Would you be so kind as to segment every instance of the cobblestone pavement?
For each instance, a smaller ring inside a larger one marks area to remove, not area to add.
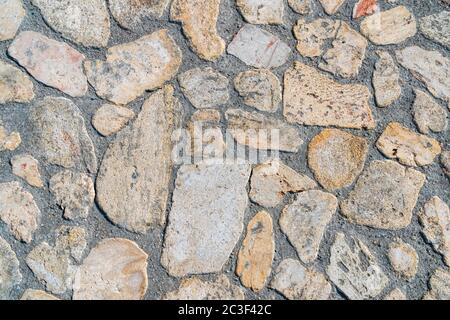
[[[0,0],[0,299],[450,299],[450,141],[448,120],[450,109],[450,1],[446,0],[17,0]]]

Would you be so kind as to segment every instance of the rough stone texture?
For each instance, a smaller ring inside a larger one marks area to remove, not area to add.
[[[37,160],[30,155],[26,154],[15,155],[11,160],[12,172],[17,176],[23,179],[30,185],[38,188],[42,188],[43,184],[39,169],[39,164]]]
[[[11,45],[8,50],[9,55],[17,61],[22,66],[37,80],[47,85],[55,88],[73,97],[80,97],[86,94],[88,87],[87,79],[83,72],[82,66],[85,56],[70,46],[65,43],[54,40],[34,31],[26,31],[19,34]]]
[[[384,273],[375,258],[364,243],[359,240],[352,237],[347,237],[342,233],[337,233],[334,243],[331,248],[331,252],[330,263],[326,271],[331,280],[349,299],[356,300],[372,299],[376,297],[381,293],[388,283],[388,278]]]
[[[446,151],[441,154],[441,164],[446,175],[450,178],[450,151]]]
[[[312,139],[308,147],[308,164],[315,176],[318,182],[326,189],[332,191],[351,185],[359,175],[363,169],[368,151],[368,143],[365,139],[337,129],[326,129]]]
[[[291,53],[291,50],[287,44],[271,33],[253,25],[245,24],[239,31],[228,46],[227,51],[230,54],[236,57],[246,64],[258,68],[276,68],[286,63]]]
[[[389,294],[384,297],[384,300],[408,300],[406,296],[400,289],[396,288],[389,293]]]
[[[204,281],[195,277],[182,280],[180,286],[177,290],[165,294],[163,298],[165,300],[244,300],[245,298],[243,290],[240,287],[230,283],[229,279],[224,275],[219,275],[215,281]]]
[[[388,256],[391,265],[394,270],[400,275],[408,279],[414,278],[417,272],[418,268],[419,258],[417,253],[415,249],[410,245],[404,242],[400,239],[397,239],[389,245]]]
[[[384,51],[376,51],[379,58],[375,66],[375,70],[373,74],[372,82],[374,87],[376,101],[378,107],[385,107],[389,106],[400,98],[402,91],[399,81],[400,77],[399,70],[394,61],[392,57],[388,52]]]
[[[363,20],[360,26],[361,33],[367,37],[372,42],[377,45],[382,45],[397,44],[402,42],[415,35],[417,31],[416,20],[412,13],[404,6],[397,6],[397,7],[371,15]]]
[[[353,19],[357,19],[364,16],[370,15],[378,11],[380,9],[379,8],[377,0],[360,0],[354,5],[353,12],[353,16],[352,14]]]
[[[95,88],[97,94],[101,97],[117,104],[127,104],[143,94],[147,90],[151,90],[160,87],[167,81],[173,78],[181,64],[182,56],[181,51],[173,39],[169,35],[167,30],[162,29],[131,42],[115,46],[108,49],[105,61],[98,60],[85,62],[85,71],[90,84]]]
[[[61,300],[56,297],[52,295],[47,293],[44,291],[31,289],[27,289],[23,294],[20,300],[34,300],[39,301],[50,300],[48,301],[55,300]]]
[[[450,11],[444,10],[441,12],[424,17],[419,20],[419,28],[421,32],[424,36],[449,48],[450,48]]]
[[[20,183],[14,181],[12,182],[0,183],[0,220],[4,222],[17,240],[29,243],[32,241],[33,233],[38,229],[39,225],[41,212],[36,204],[32,195],[22,187]]]
[[[431,164],[434,160],[441,152],[441,148],[438,141],[427,136],[418,134],[396,122],[391,122],[386,128],[376,143],[377,148],[387,157],[393,159],[397,159],[402,164],[410,166],[422,166]]]
[[[353,29],[345,22],[341,22],[340,26],[337,32],[336,37],[332,43],[332,47],[322,57],[324,61],[323,63],[319,63],[319,68],[345,78],[357,77],[360,68],[365,57],[366,48],[368,44],[366,39]]]
[[[322,55],[327,40],[334,39],[341,24],[340,21],[325,18],[321,18],[308,22],[304,19],[299,19],[293,29],[294,35],[297,40],[297,49],[302,56],[309,57],[314,57]]]
[[[77,271],[75,275],[73,287],[73,300],[137,300],[142,299],[146,292],[148,287],[147,264],[147,254],[139,248],[137,244],[130,240],[118,238],[110,238],[101,241],[89,254]]]
[[[104,136],[109,136],[114,134],[122,130],[135,115],[133,111],[125,107],[109,104],[105,104],[97,110],[92,119],[92,124],[99,133]]]
[[[56,31],[61,33],[64,37],[85,46],[102,47],[107,46],[110,34],[110,19],[105,0],[32,0],[32,4],[38,7],[47,24]]]
[[[179,277],[191,274],[211,273],[220,271],[227,260],[240,237],[243,230],[244,212],[248,203],[246,188],[250,173],[250,166],[243,164],[200,164],[194,165],[183,165],[178,171],[168,225],[166,230],[161,263],[171,275]]]
[[[413,110],[414,120],[420,132],[424,134],[428,134],[431,132],[429,131],[438,133],[446,130],[448,126],[448,119],[446,110],[433,100],[434,99],[424,92],[418,89],[414,89],[415,96],[415,100],[413,106]]]
[[[424,300],[450,300],[450,285],[449,287],[450,279],[450,272],[443,269],[437,269],[431,277],[429,283],[430,291],[424,296]]]
[[[56,243],[53,247],[46,242],[42,242],[32,249],[26,258],[26,262],[28,266],[39,280],[43,283],[48,291],[55,294],[61,294],[72,289],[73,278],[76,268],[72,255],[72,250],[83,252],[86,245],[86,233],[84,229],[77,227],[63,227],[57,230],[57,236]]]
[[[36,102],[29,116],[29,120],[33,135],[32,140],[42,156],[47,162],[67,168],[86,168],[89,172],[93,173],[97,171],[97,160],[93,143],[87,132],[82,114],[78,108],[72,101],[65,98],[58,98],[48,96]]]
[[[295,201],[285,207],[281,214],[279,223],[282,231],[286,234],[289,240],[294,246],[301,261],[305,263],[312,263],[317,257],[319,249],[326,227],[330,221],[338,206],[338,200],[334,195],[317,190],[311,190],[297,194]]]
[[[0,41],[8,40],[14,38],[26,14],[23,4],[22,0],[0,0],[0,6],[2,9],[0,13]]]
[[[284,0],[236,0],[236,4],[245,20],[249,23],[256,24],[283,24],[284,8]]]
[[[450,103],[450,59],[447,57],[436,51],[428,51],[422,48],[416,46],[412,46],[404,49],[396,51],[397,60],[401,65],[409,70],[413,76],[426,85],[428,90],[436,97]]]
[[[288,3],[291,8],[296,12],[300,14],[305,15],[311,12],[313,5],[311,0],[288,0]]]
[[[329,15],[335,14],[340,8],[344,3],[347,0],[319,0],[325,12]]]
[[[316,188],[317,186],[316,182],[305,175],[299,173],[278,160],[274,159],[266,162],[257,166],[253,170],[251,180],[251,189],[249,193],[251,200],[265,207],[269,208],[278,206],[282,201],[285,195],[290,192],[300,192]]]
[[[275,247],[273,231],[273,223],[270,214],[264,211],[260,211],[250,221],[247,227],[246,235],[239,252],[237,260],[236,273],[240,278],[242,284],[256,292],[260,291],[265,286],[267,279],[271,272],[274,255],[274,247]]]
[[[165,224],[165,212],[168,194],[168,187],[172,171],[172,163],[171,159],[172,145],[171,139],[173,131],[177,129],[182,115],[181,107],[177,99],[173,96],[173,89],[170,85],[152,95],[144,104],[141,111],[133,123],[119,133],[109,146],[103,158],[96,182],[97,202],[112,222],[130,231],[144,233],[154,224]]]
[[[6,129],[2,126],[2,122],[0,120],[0,151],[6,150],[13,151],[18,148],[21,143],[21,138],[19,133],[18,132],[14,132],[8,133]]]
[[[109,0],[108,2],[111,13],[116,21],[123,27],[127,29],[136,29],[147,19],[161,18],[168,5],[171,0]]]
[[[64,218],[71,220],[84,219],[88,217],[90,209],[93,204],[95,196],[94,185],[91,178],[86,174],[74,172],[69,170],[64,170],[52,176],[49,182],[49,189],[54,196],[57,204],[64,210]]]
[[[450,266],[450,211],[449,206],[438,197],[436,196],[430,199],[419,213],[419,218],[420,222],[423,227],[423,234],[436,251],[442,255],[447,266]]]
[[[273,73],[268,70],[262,69],[257,70],[250,70],[240,73],[234,80],[234,84],[235,88],[243,99],[244,103],[261,111],[273,113],[277,111],[282,101],[282,92],[280,83],[277,77]]]
[[[0,300],[8,300],[12,299],[11,293],[15,286],[19,284],[22,280],[22,275],[19,268],[19,262],[14,251],[13,251],[11,247],[4,239],[0,237]]]
[[[229,99],[229,80],[224,75],[209,67],[205,68],[194,68],[182,74],[178,77],[181,89],[185,95],[195,108],[201,109],[204,108],[212,108],[221,106],[227,103]]]
[[[371,96],[369,90],[366,86],[358,84],[342,84],[319,72],[314,68],[296,61],[293,66],[286,71],[284,79],[284,108],[283,112],[288,122],[306,125],[331,126],[359,129],[363,128],[374,129],[375,123],[368,101]]]
[[[171,7],[170,16],[172,20],[180,22],[184,33],[188,39],[192,48],[200,58],[210,61],[218,59],[225,52],[225,42],[218,33],[216,26],[219,14],[221,0],[174,0]]]
[[[285,259],[280,263],[275,271],[275,274],[270,284],[270,287],[278,291],[288,299],[293,300],[328,300],[331,292],[331,285],[326,279],[324,275],[311,268],[307,269],[297,260],[291,259]]]
[[[34,86],[32,82],[28,76],[23,72],[10,64],[0,60],[0,104],[4,104],[10,102],[16,102],[23,103],[30,102],[34,97]]]
[[[230,133],[239,144],[248,146],[255,149],[270,150],[277,150],[289,152],[297,152],[303,142],[296,127],[274,117],[268,116],[264,114],[256,112],[249,112],[239,109],[228,109],[225,115],[228,122],[228,129]]]
[[[378,160],[371,162],[359,178],[354,189],[350,193],[347,199],[341,202],[341,213],[352,222],[376,228],[395,230],[405,228],[410,224],[412,217],[412,212],[416,204],[420,190],[424,184],[426,179],[425,175],[411,168],[407,168],[393,161],[389,160],[381,161]]]

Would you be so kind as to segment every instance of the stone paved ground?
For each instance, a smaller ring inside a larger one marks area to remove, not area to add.
[[[430,299],[450,299],[450,141],[448,120],[450,109],[450,15],[449,0],[107,0],[0,0],[0,299]],[[280,151],[256,160],[216,162],[217,157],[235,146],[252,151]],[[183,151],[186,156],[178,162],[174,150]],[[260,132],[270,132],[270,140],[261,139]]]

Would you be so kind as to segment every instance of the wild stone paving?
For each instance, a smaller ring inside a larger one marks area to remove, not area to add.
[[[0,0],[0,300],[232,299],[343,300],[427,300],[450,299],[450,1],[437,0],[87,0]]]

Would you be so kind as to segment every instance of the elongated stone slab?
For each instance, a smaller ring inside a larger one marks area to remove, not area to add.
[[[288,122],[306,125],[331,126],[359,129],[363,128],[372,129],[375,127],[375,122],[368,102],[371,95],[367,87],[359,84],[341,84],[330,77],[321,73],[314,68],[296,61],[293,66],[286,71],[284,79],[285,86],[284,91],[284,108],[283,113]]]
[[[83,72],[83,63],[85,56],[65,43],[51,39],[39,33],[31,31],[26,31],[19,34],[8,49],[8,53],[37,80],[47,85],[55,88],[71,96],[76,97],[84,96],[86,94],[88,87],[87,79]]]
[[[419,23],[419,27],[421,32],[424,36],[449,48],[450,48],[450,11],[446,10],[441,11],[441,12],[424,17],[420,19]]]
[[[171,275],[181,277],[186,275],[219,272],[227,260],[240,237],[243,230],[244,212],[248,203],[246,188],[251,170],[250,165],[233,163],[215,164],[200,163],[196,165],[184,165],[178,170],[178,174],[175,184],[172,207],[166,232],[161,260],[162,264]]]
[[[107,54],[106,61],[97,60],[93,61],[88,61],[84,64],[86,74],[91,85],[95,88],[96,92],[99,96],[117,104],[126,104],[132,101],[141,95],[147,90],[151,90],[160,87],[167,81],[171,79],[177,72],[182,60],[182,55],[181,51],[175,42],[170,36],[167,30],[163,29],[129,43],[122,44],[109,48]]]
[[[399,70],[394,61],[392,57],[388,52],[382,51],[377,51],[377,55],[379,56],[379,60],[376,63],[372,81],[375,91],[375,96],[378,107],[386,107],[398,100],[401,95],[402,90],[399,81],[400,77]]]
[[[164,224],[166,204],[168,195],[168,187],[172,171],[172,162],[171,158],[172,146],[171,137],[173,132],[178,128],[182,114],[181,106],[178,101],[173,95],[173,89],[170,85],[152,95],[144,104],[140,113],[132,124],[118,133],[114,142],[110,144],[103,158],[96,182],[97,196],[97,202],[112,222],[130,231],[144,233],[154,224]]]

